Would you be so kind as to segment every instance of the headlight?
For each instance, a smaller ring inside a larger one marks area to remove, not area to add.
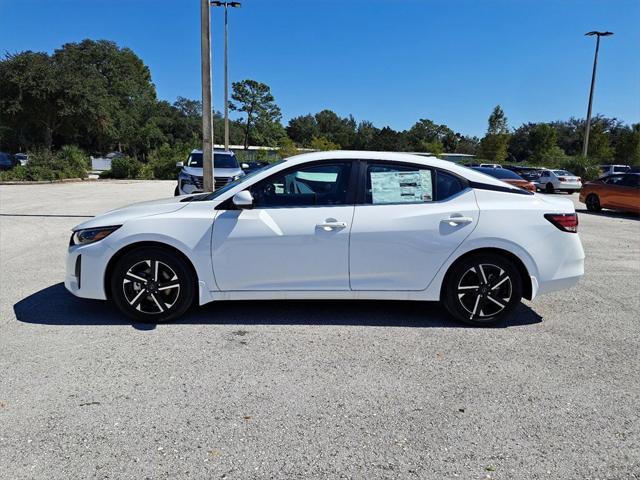
[[[240,174],[236,175],[232,177],[232,181],[235,181],[241,178],[242,178],[243,174]]]
[[[74,232],[72,235],[70,243],[72,245],[84,245],[93,243],[103,239],[119,228],[121,226],[110,226],[106,227],[99,227],[79,230]]]
[[[181,174],[180,177],[182,179],[183,183],[187,184],[196,185],[195,179],[196,178],[191,175],[187,174]]]

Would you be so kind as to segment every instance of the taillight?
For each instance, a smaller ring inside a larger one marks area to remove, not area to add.
[[[577,182],[581,182],[582,181],[581,177],[578,177],[577,180]]]
[[[565,182],[567,181],[565,177],[559,177],[559,181],[561,182]]]
[[[550,213],[543,216],[559,229],[566,232],[577,233],[578,225],[578,217],[576,213],[564,214],[552,214]]]

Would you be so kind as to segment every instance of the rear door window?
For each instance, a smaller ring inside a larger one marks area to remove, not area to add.
[[[367,165],[366,180],[365,203],[377,205],[385,204],[416,203],[432,202],[434,198],[434,179],[433,170],[427,167],[391,164],[392,163],[372,163]]]

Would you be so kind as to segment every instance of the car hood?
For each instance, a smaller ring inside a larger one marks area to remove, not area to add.
[[[216,168],[214,171],[214,177],[232,177],[243,174],[243,171],[239,168]],[[199,177],[203,177],[203,169],[196,167],[189,167],[185,166],[182,170],[186,174]]]
[[[149,216],[164,214],[173,212],[185,207],[189,203],[180,201],[185,197],[170,197],[162,199],[137,203],[112,210],[95,217],[74,227],[73,230],[106,226],[122,225],[125,222],[131,219]]]

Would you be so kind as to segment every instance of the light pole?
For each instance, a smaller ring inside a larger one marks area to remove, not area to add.
[[[239,8],[242,3],[235,1],[211,1],[211,6],[224,7],[224,104],[224,138],[225,150],[229,151],[229,122],[228,73],[228,7]]]
[[[583,157],[587,156],[592,110],[592,106],[596,74],[598,56],[600,41],[600,37],[613,35],[613,32],[605,31],[606,32],[592,31],[585,34],[587,36],[597,36],[596,46],[594,60],[591,83],[588,107],[586,123],[584,140],[582,152]]]
[[[211,44],[209,0],[200,0],[201,6],[201,67],[202,89],[202,114],[203,148],[203,191],[210,192],[214,191],[213,140],[212,109],[211,64]]]

